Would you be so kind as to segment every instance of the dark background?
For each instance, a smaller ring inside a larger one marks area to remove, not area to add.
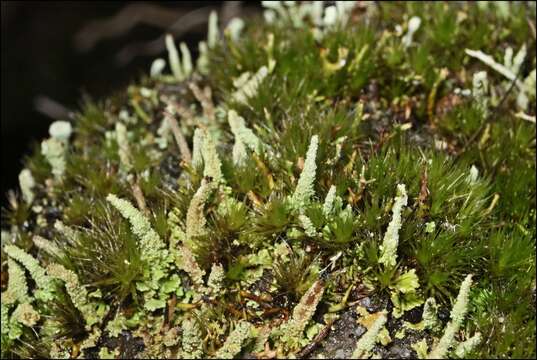
[[[1,189],[2,207],[6,206],[6,191],[18,187],[18,175],[22,167],[22,158],[30,153],[32,143],[37,143],[48,136],[48,125],[55,120],[68,118],[69,112],[76,111],[84,94],[99,99],[124,86],[148,71],[153,60],[160,56],[166,57],[163,36],[167,32],[173,33],[176,41],[186,41],[195,58],[198,42],[206,37],[208,13],[213,9],[218,11],[221,26],[233,16],[247,16],[259,10],[259,3],[204,1],[168,2],[86,1],[39,2],[23,1],[1,1],[1,142],[2,146]]]

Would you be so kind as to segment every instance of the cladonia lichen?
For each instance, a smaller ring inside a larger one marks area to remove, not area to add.
[[[104,311],[97,311],[97,305],[88,302],[88,294],[86,288],[79,283],[77,275],[72,271],[67,269],[62,265],[53,263],[47,266],[47,272],[50,277],[60,279],[65,283],[65,287],[73,303],[77,309],[79,309],[85,320],[88,330],[93,325],[101,321],[103,315],[105,315]]]
[[[18,179],[19,179],[19,183],[24,199],[27,204],[31,204],[33,202],[35,195],[33,189],[36,184],[31,172],[29,169],[23,169],[20,173]]]
[[[14,259],[21,263],[29,272],[38,287],[41,291],[36,293],[36,296],[44,300],[48,300],[52,298],[52,292],[53,292],[51,280],[44,268],[40,266],[39,261],[21,249],[14,245],[6,245],[4,248],[4,252]]]
[[[193,238],[203,235],[205,232],[206,217],[205,219],[204,209],[206,202],[213,191],[215,186],[213,182],[208,181],[202,180],[202,181],[200,186],[194,195],[190,203],[186,217],[186,238],[189,244],[193,244]]]
[[[187,319],[183,321],[181,326],[182,330],[182,356],[180,357],[186,358],[197,359],[203,357],[203,347],[201,333],[198,323],[192,319]]]
[[[298,180],[296,188],[290,200],[290,204],[296,209],[302,209],[315,193],[314,184],[317,166],[316,163],[316,158],[319,140],[317,135],[312,136],[312,137],[307,151],[303,169]]]
[[[403,209],[407,204],[408,199],[404,183],[397,186],[397,196],[395,197],[392,209],[392,218],[385,233],[382,245],[380,247],[380,254],[379,263],[389,267],[394,267],[397,262],[397,249],[399,241],[399,231],[402,225],[401,220],[401,213]]]
[[[257,89],[268,74],[268,69],[266,66],[262,66],[255,74],[248,73],[243,73],[241,77],[234,81],[234,84],[237,89],[232,96],[234,100],[240,103],[246,103],[250,98],[254,97],[257,93]]]
[[[451,321],[447,325],[442,336],[436,345],[428,355],[427,358],[432,359],[438,359],[446,357],[448,351],[453,345],[455,336],[463,322],[465,316],[468,310],[468,301],[470,289],[472,282],[472,275],[467,275],[465,279],[462,283],[455,303],[450,314]]]
[[[387,320],[386,312],[381,312],[371,326],[363,336],[359,339],[353,352],[351,358],[356,359],[366,358],[370,356],[370,352],[371,352],[377,340],[378,335],[383,328]]]
[[[296,346],[303,335],[304,330],[312,317],[324,293],[325,288],[321,280],[317,280],[313,284],[301,298],[298,304],[294,308],[290,320],[286,322],[272,332],[271,336],[279,339],[289,347],[292,348]]]
[[[237,324],[235,328],[229,335],[221,348],[215,353],[215,358],[220,359],[231,359],[235,357],[241,350],[243,342],[251,336],[251,331],[253,326],[249,323],[245,321],[242,321]]]

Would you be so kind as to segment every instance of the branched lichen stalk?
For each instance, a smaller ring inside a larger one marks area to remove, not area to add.
[[[426,329],[433,329],[437,326],[438,322],[437,313],[437,305],[435,299],[431,297],[426,300],[424,305],[422,317],[423,325]]]
[[[221,293],[224,279],[225,279],[225,274],[223,266],[220,264],[213,264],[211,268],[211,273],[210,271],[209,277],[207,281],[207,285],[211,290],[213,294],[217,294],[218,295]]]
[[[202,270],[196,260],[191,250],[186,246],[181,246],[176,253],[177,255],[176,263],[179,269],[183,270],[188,273],[190,277],[194,283],[199,288],[203,288],[203,276],[205,275],[205,271]]]
[[[8,258],[8,274],[9,278],[8,283],[8,287],[5,293],[2,294],[2,303],[12,303],[16,301],[20,303],[29,302],[28,288],[24,271],[14,260]]]
[[[128,220],[131,225],[132,232],[138,237],[141,250],[142,259],[150,262],[160,258],[162,258],[165,244],[160,237],[152,227],[151,224],[147,218],[127,200],[121,199],[113,194],[108,194],[107,199],[121,214],[124,218]]]
[[[267,66],[262,66],[254,75],[248,76],[250,74],[246,73],[245,81],[239,81],[237,85],[239,88],[232,95],[234,100],[240,103],[247,103],[248,99],[254,97],[257,93],[257,89],[269,72]]]
[[[27,204],[31,204],[34,200],[35,194],[33,190],[36,184],[31,172],[29,169],[23,169],[20,173],[18,178],[22,194],[24,199]]]
[[[474,350],[481,342],[482,338],[481,337],[481,333],[478,332],[463,342],[459,343],[455,351],[455,355],[459,358],[465,358],[467,354]]]
[[[323,213],[326,217],[327,216],[331,215],[334,209],[334,205],[336,197],[336,186],[332,185],[329,190],[326,196],[323,206]]]
[[[197,359],[203,357],[203,351],[202,336],[201,331],[198,324],[195,320],[191,319],[185,319],[182,324],[182,357],[186,358]]]
[[[32,239],[34,244],[40,249],[44,251],[48,254],[52,256],[58,256],[62,254],[62,250],[53,242],[38,235],[35,235]]]
[[[77,275],[72,271],[67,269],[62,265],[53,263],[47,266],[47,272],[51,277],[59,279],[65,283],[65,287],[74,305],[82,314],[88,327],[100,321],[100,317],[95,313],[95,306],[89,303],[87,290],[79,282]]]
[[[307,151],[303,169],[300,176],[294,193],[291,198],[291,205],[296,209],[300,209],[304,207],[314,194],[314,184],[316,173],[316,158],[318,146],[318,136],[314,135],[311,139],[309,147]]]
[[[152,227],[148,219],[137,209],[129,202],[110,193],[107,197],[107,201],[111,203],[121,214],[130,223],[132,232],[136,235],[139,240],[140,251],[142,260],[150,265],[151,288],[158,288],[158,280],[164,276],[167,270],[166,268],[169,261],[168,251],[164,242]]]
[[[203,158],[202,149],[204,137],[204,133],[203,130],[198,128],[194,131],[193,138],[192,165],[194,169],[202,168],[203,164]]]
[[[212,134],[208,131],[205,131],[203,139],[202,150],[203,159],[204,163],[204,170],[203,175],[212,179],[217,182],[224,182],[224,179],[221,168],[222,165],[217,152],[215,139],[214,139]]]
[[[42,290],[40,296],[45,300],[50,299],[52,294],[52,285],[50,277],[46,273],[45,269],[41,267],[37,259],[36,259],[27,253],[23,250],[14,245],[6,245],[3,250],[12,258],[19,262],[27,269],[34,280],[38,288]]]
[[[232,132],[236,139],[244,144],[252,151],[258,154],[260,153],[262,146],[261,142],[252,130],[245,125],[245,119],[238,115],[236,111],[230,110],[228,113],[228,121],[230,125]]]
[[[118,145],[118,153],[120,160],[122,168],[126,171],[130,171],[132,167],[131,154],[128,137],[127,127],[121,122],[117,122],[115,129],[116,134],[116,138]]]
[[[245,321],[240,321],[232,332],[230,333],[222,347],[215,353],[215,358],[220,359],[231,359],[235,357],[241,350],[243,342],[251,336],[252,325]]]
[[[399,231],[402,225],[401,220],[401,214],[403,207],[407,205],[407,201],[408,199],[404,183],[397,185],[397,196],[395,197],[394,204],[392,208],[392,219],[389,224],[384,237],[383,242],[380,248],[381,255],[378,262],[389,267],[394,267],[397,262],[397,250],[399,239]]]
[[[472,281],[472,275],[468,275],[462,283],[457,298],[450,315],[451,320],[447,325],[441,338],[435,347],[428,355],[428,359],[438,359],[445,358],[449,349],[453,344],[455,335],[458,331],[465,317],[468,307],[469,294]]]
[[[384,326],[387,320],[386,314],[383,311],[378,317],[367,331],[359,340],[353,353],[352,354],[351,359],[359,359],[368,357],[375,344],[380,331]]]
[[[324,293],[325,288],[323,285],[321,280],[317,280],[313,284],[301,298],[299,302],[294,309],[290,320],[274,330],[273,335],[286,343],[296,343],[302,336],[303,332],[314,313]]]
[[[206,220],[204,212],[205,204],[214,189],[214,183],[202,180],[201,184],[191,200],[187,213],[186,220],[186,233],[187,241],[190,243],[192,239],[205,233],[205,228]]]

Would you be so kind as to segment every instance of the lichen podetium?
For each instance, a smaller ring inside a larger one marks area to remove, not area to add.
[[[536,236],[535,83],[535,2],[478,2],[263,2],[262,19],[232,19],[227,27],[211,12],[207,40],[200,43],[196,60],[186,45],[166,36],[167,60],[157,58],[149,73],[112,98],[85,103],[74,120],[53,122],[49,135],[26,161],[19,177],[20,190],[9,194],[9,208],[3,210],[2,235],[1,357],[270,358],[410,358],[535,358],[535,240]]]

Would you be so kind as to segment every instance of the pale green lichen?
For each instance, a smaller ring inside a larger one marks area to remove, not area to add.
[[[219,35],[218,22],[218,16],[215,10],[212,10],[209,16],[208,23],[208,34],[207,41],[200,41],[198,44],[198,58],[196,64],[197,71],[206,76],[209,72],[209,49],[213,49],[216,45],[218,40]]]
[[[437,328],[438,324],[438,316],[437,318],[438,307],[435,299],[431,297],[426,300],[424,306],[422,316],[422,320],[424,328],[433,330],[433,329]]]
[[[186,217],[186,239],[191,246],[194,238],[205,234],[205,226],[207,221],[204,212],[205,205],[209,197],[212,193],[215,187],[214,183],[203,179],[200,186],[194,195],[189,206]]]
[[[168,212],[168,217],[167,224],[170,229],[169,244],[169,248],[171,252],[175,253],[180,245],[184,243],[186,239],[186,234],[183,228],[183,222],[180,217],[182,217],[177,208],[175,208]]]
[[[22,303],[17,306],[12,315],[11,321],[15,320],[24,325],[30,327],[34,326],[39,321],[40,317],[39,313],[28,303]]]
[[[57,139],[63,142],[67,142],[69,139],[72,133],[72,127],[70,123],[66,121],[63,121],[59,120],[61,121],[56,121],[52,123],[49,127],[49,135],[53,138]]]
[[[165,38],[165,42],[168,53],[169,59],[169,64],[171,69],[174,76],[177,80],[183,80],[185,76],[182,68],[180,58],[172,36],[167,34]]]
[[[154,266],[158,264],[152,262],[157,261],[161,267],[162,266],[162,262],[166,255],[165,244],[156,231],[152,227],[148,219],[128,201],[120,198],[113,194],[109,194],[107,197],[107,201],[111,203],[121,214],[121,215],[130,222],[132,232],[138,237],[141,251],[142,260],[146,260]]]
[[[317,232],[310,218],[303,214],[299,214],[299,220],[303,229],[304,229],[305,234],[310,237],[315,237],[317,236]]]
[[[472,95],[478,104],[478,105],[485,116],[488,112],[489,103],[488,88],[488,83],[487,74],[485,71],[481,71],[474,74],[472,82],[473,86],[472,91]]]
[[[194,283],[199,288],[203,287],[203,276],[205,275],[205,271],[202,270],[196,260],[193,254],[189,248],[185,246],[183,246],[178,249],[177,253],[176,264],[178,268],[187,272]]]
[[[425,359],[427,356],[428,348],[427,341],[426,339],[422,339],[417,342],[412,344],[411,347],[416,353],[418,359]]]
[[[202,148],[203,144],[204,134],[203,130],[198,128],[194,132],[193,137],[193,141],[192,162],[191,162],[194,169],[198,169],[202,167],[203,165],[203,159]]]
[[[467,354],[474,350],[481,342],[482,338],[481,337],[481,333],[478,332],[471,337],[466,340],[465,341],[458,344],[456,349],[455,350],[455,355],[460,358],[465,358]]]
[[[269,72],[267,66],[263,66],[253,75],[248,72],[241,75],[238,79],[234,81],[234,84],[237,89],[232,95],[232,98],[237,102],[242,103],[246,103],[249,99],[253,97],[257,94],[257,90],[259,86],[268,74]]]
[[[248,157],[248,156],[245,144],[238,138],[236,138],[233,147],[232,152],[232,156],[234,165],[238,166],[242,166],[247,161]]]
[[[31,172],[29,169],[23,169],[19,174],[18,178],[20,187],[24,200],[27,204],[31,204],[35,198],[35,194],[33,190],[36,184]]]
[[[181,326],[182,330],[182,357],[185,358],[198,359],[203,357],[203,343],[201,331],[198,324],[195,320],[191,319],[187,319],[183,321]]]
[[[245,26],[245,23],[243,19],[236,17],[230,20],[224,31],[224,34],[234,41],[238,41],[240,37],[241,33]]]
[[[398,318],[401,316],[407,311],[412,309],[422,304],[423,300],[417,294],[417,290],[419,287],[419,280],[415,272],[415,268],[411,270],[404,272],[398,276],[390,287],[391,290],[392,288],[391,299],[394,306],[393,313],[393,317]]]
[[[415,32],[418,30],[421,24],[421,18],[417,17],[418,16],[413,16],[408,22],[408,28],[407,32],[402,38],[402,43],[404,47],[408,47],[413,44],[412,43]]]
[[[62,222],[58,219],[54,224],[54,228],[60,233],[64,236],[70,241],[72,242],[76,242],[79,237],[79,232],[71,227],[67,226]]]
[[[2,294],[2,301],[0,305],[0,313],[1,311],[0,320],[1,320],[0,325],[0,334],[5,335],[9,334],[10,330],[9,317],[9,311],[11,307],[12,304],[6,304],[4,300],[5,294]]]
[[[40,249],[44,251],[48,254],[52,256],[61,256],[63,252],[62,251],[55,243],[38,235],[35,235],[32,239],[34,244]]]
[[[65,151],[65,144],[61,141],[57,139],[53,138],[49,138],[41,143],[41,152],[45,157],[51,166],[53,175],[58,179],[62,177],[65,171],[66,166]]]
[[[368,357],[376,342],[379,334],[384,327],[387,320],[386,313],[382,312],[373,323],[366,333],[359,339],[355,348],[351,356],[352,359],[359,359]]]
[[[407,201],[408,199],[404,183],[397,186],[397,196],[395,197],[394,204],[392,208],[392,218],[385,233],[382,245],[380,245],[380,254],[379,263],[389,267],[394,267],[397,262],[397,250],[399,239],[399,231],[401,227],[401,214],[403,207],[407,205]]]
[[[318,146],[318,135],[311,136],[312,137],[307,151],[303,169],[299,178],[295,191],[290,200],[291,206],[295,209],[301,209],[308,203],[315,192],[314,188],[314,184],[316,173],[316,158]]]
[[[321,281],[322,280],[316,280],[308,290],[301,298],[298,304],[294,308],[292,314],[291,319],[273,330],[271,337],[278,339],[287,347],[291,348],[295,348],[303,337],[304,330],[311,319],[324,293],[325,288]]]
[[[120,356],[120,352],[118,350],[110,351],[107,347],[103,346],[104,347],[101,347],[98,354],[100,360],[101,359],[116,359],[119,354]]]
[[[53,292],[51,280],[44,269],[40,266],[39,261],[21,249],[14,245],[8,245],[4,247],[4,252],[14,259],[21,263],[29,272],[31,276],[34,280],[37,286],[42,291],[36,292],[36,297],[37,297],[43,300],[48,300],[52,298],[52,292]]]
[[[326,196],[323,206],[323,212],[324,216],[328,217],[329,216],[333,213],[335,207],[336,197],[336,186],[332,185],[329,190]]]
[[[267,9],[263,13],[264,18],[267,23],[275,23],[282,24],[290,20],[293,27],[298,29],[303,28],[310,22],[316,26],[311,29],[317,41],[322,39],[323,34],[322,27],[326,31],[337,26],[345,26],[351,16],[351,12],[355,5],[354,2],[344,1],[336,1],[334,5],[330,5],[325,8],[322,1],[305,2],[287,1],[262,1],[262,6]]]
[[[82,341],[80,345],[80,350],[82,350],[95,347],[96,346],[100,338],[102,333],[101,329],[96,326],[92,328],[90,333],[87,337],[87,338]]]
[[[9,311],[16,302],[21,304],[30,302],[32,300],[28,295],[28,289],[25,276],[24,271],[14,260],[8,258],[8,275],[9,277],[7,290],[1,294],[1,334],[3,335],[10,334],[10,338],[17,338],[21,332],[20,326],[13,324],[9,317]],[[18,319],[16,314],[12,314],[12,318]]]
[[[202,148],[201,152],[203,157],[204,167],[203,175],[219,183],[224,183],[224,178],[221,169],[222,165],[217,152],[215,138],[214,140],[213,134],[206,130],[203,135]]]
[[[530,103],[529,100],[535,98],[535,70],[531,72],[525,79],[519,80],[518,75],[521,67],[527,55],[527,49],[525,44],[523,44],[513,59],[513,49],[509,46],[505,51],[503,64],[496,62],[493,57],[479,50],[465,49],[466,54],[481,61],[505,77],[510,81],[514,82],[518,90],[516,102],[519,108],[523,110],[527,109]]]
[[[72,271],[67,269],[62,265],[53,263],[47,266],[47,273],[53,278],[57,278],[65,283],[65,287],[74,305],[81,313],[86,321],[86,325],[88,328],[101,321],[104,314],[102,311],[96,311],[98,306],[88,301],[88,294],[86,288],[79,283],[77,275]]]
[[[120,122],[116,122],[115,130],[116,138],[118,146],[118,154],[120,159],[120,163],[123,170],[127,172],[131,170],[132,166],[131,153],[129,144],[127,128],[124,124]]]
[[[210,288],[212,293],[217,295],[221,295],[223,282],[225,278],[225,274],[223,266],[220,264],[213,264],[211,268],[207,282],[207,286]]]
[[[51,166],[53,175],[58,179],[62,177],[66,168],[66,149],[71,132],[72,132],[70,123],[63,121],[56,121],[50,125],[49,130],[51,137],[41,143],[41,152],[45,157]]]
[[[219,36],[218,23],[218,16],[217,12],[213,10],[209,15],[208,22],[208,27],[207,44],[210,49],[214,48],[216,45],[218,41]]]
[[[180,46],[180,49],[182,57],[182,67],[183,73],[187,78],[192,73],[193,69],[191,54],[187,45],[183,42],[181,42],[179,46]]]
[[[184,80],[192,74],[193,70],[191,55],[186,43],[181,42],[179,46],[181,52],[182,60],[179,54],[175,45],[173,37],[169,33],[165,37],[165,42],[168,53],[170,67],[175,78],[180,81]]]
[[[107,201],[111,203],[131,225],[131,230],[138,239],[138,243],[140,248],[141,260],[150,265],[149,269],[144,272],[145,281],[138,283],[137,288],[142,291],[155,290],[159,288],[158,281],[164,277],[168,270],[168,263],[173,260],[169,255],[166,245],[155,230],[152,227],[148,219],[137,209],[129,202],[110,193],[107,197]],[[153,291],[149,291],[146,295],[146,300],[153,295]]]
[[[458,331],[463,321],[468,309],[468,301],[470,289],[472,282],[472,275],[468,275],[462,283],[457,298],[450,315],[451,320],[447,325],[441,338],[438,343],[428,355],[427,358],[432,359],[440,359],[446,357],[448,351],[453,344],[455,335]]]
[[[228,121],[232,132],[235,137],[236,143],[238,142],[243,144],[247,146],[250,150],[260,155],[262,148],[262,144],[259,138],[255,135],[253,131],[245,125],[245,119],[238,115],[236,111],[230,110],[228,113]]]
[[[25,274],[23,269],[12,259],[8,259],[8,277],[9,275],[8,286],[6,292],[2,294],[2,303],[13,303],[16,301],[20,303],[28,302],[30,299],[28,295],[28,288]]]
[[[245,321],[240,321],[236,326],[234,330],[230,333],[223,345],[215,354],[215,358],[220,359],[231,359],[240,353],[244,341],[248,339],[251,335],[252,330],[253,326],[249,323]]]
[[[119,336],[122,331],[126,329],[127,329],[127,321],[126,317],[122,314],[121,313],[117,313],[115,317],[107,323],[106,328],[106,329],[111,337],[115,337]]]
[[[166,61],[165,60],[161,58],[156,58],[152,63],[150,69],[150,76],[154,78],[161,76],[162,72],[164,69],[166,65]]]

